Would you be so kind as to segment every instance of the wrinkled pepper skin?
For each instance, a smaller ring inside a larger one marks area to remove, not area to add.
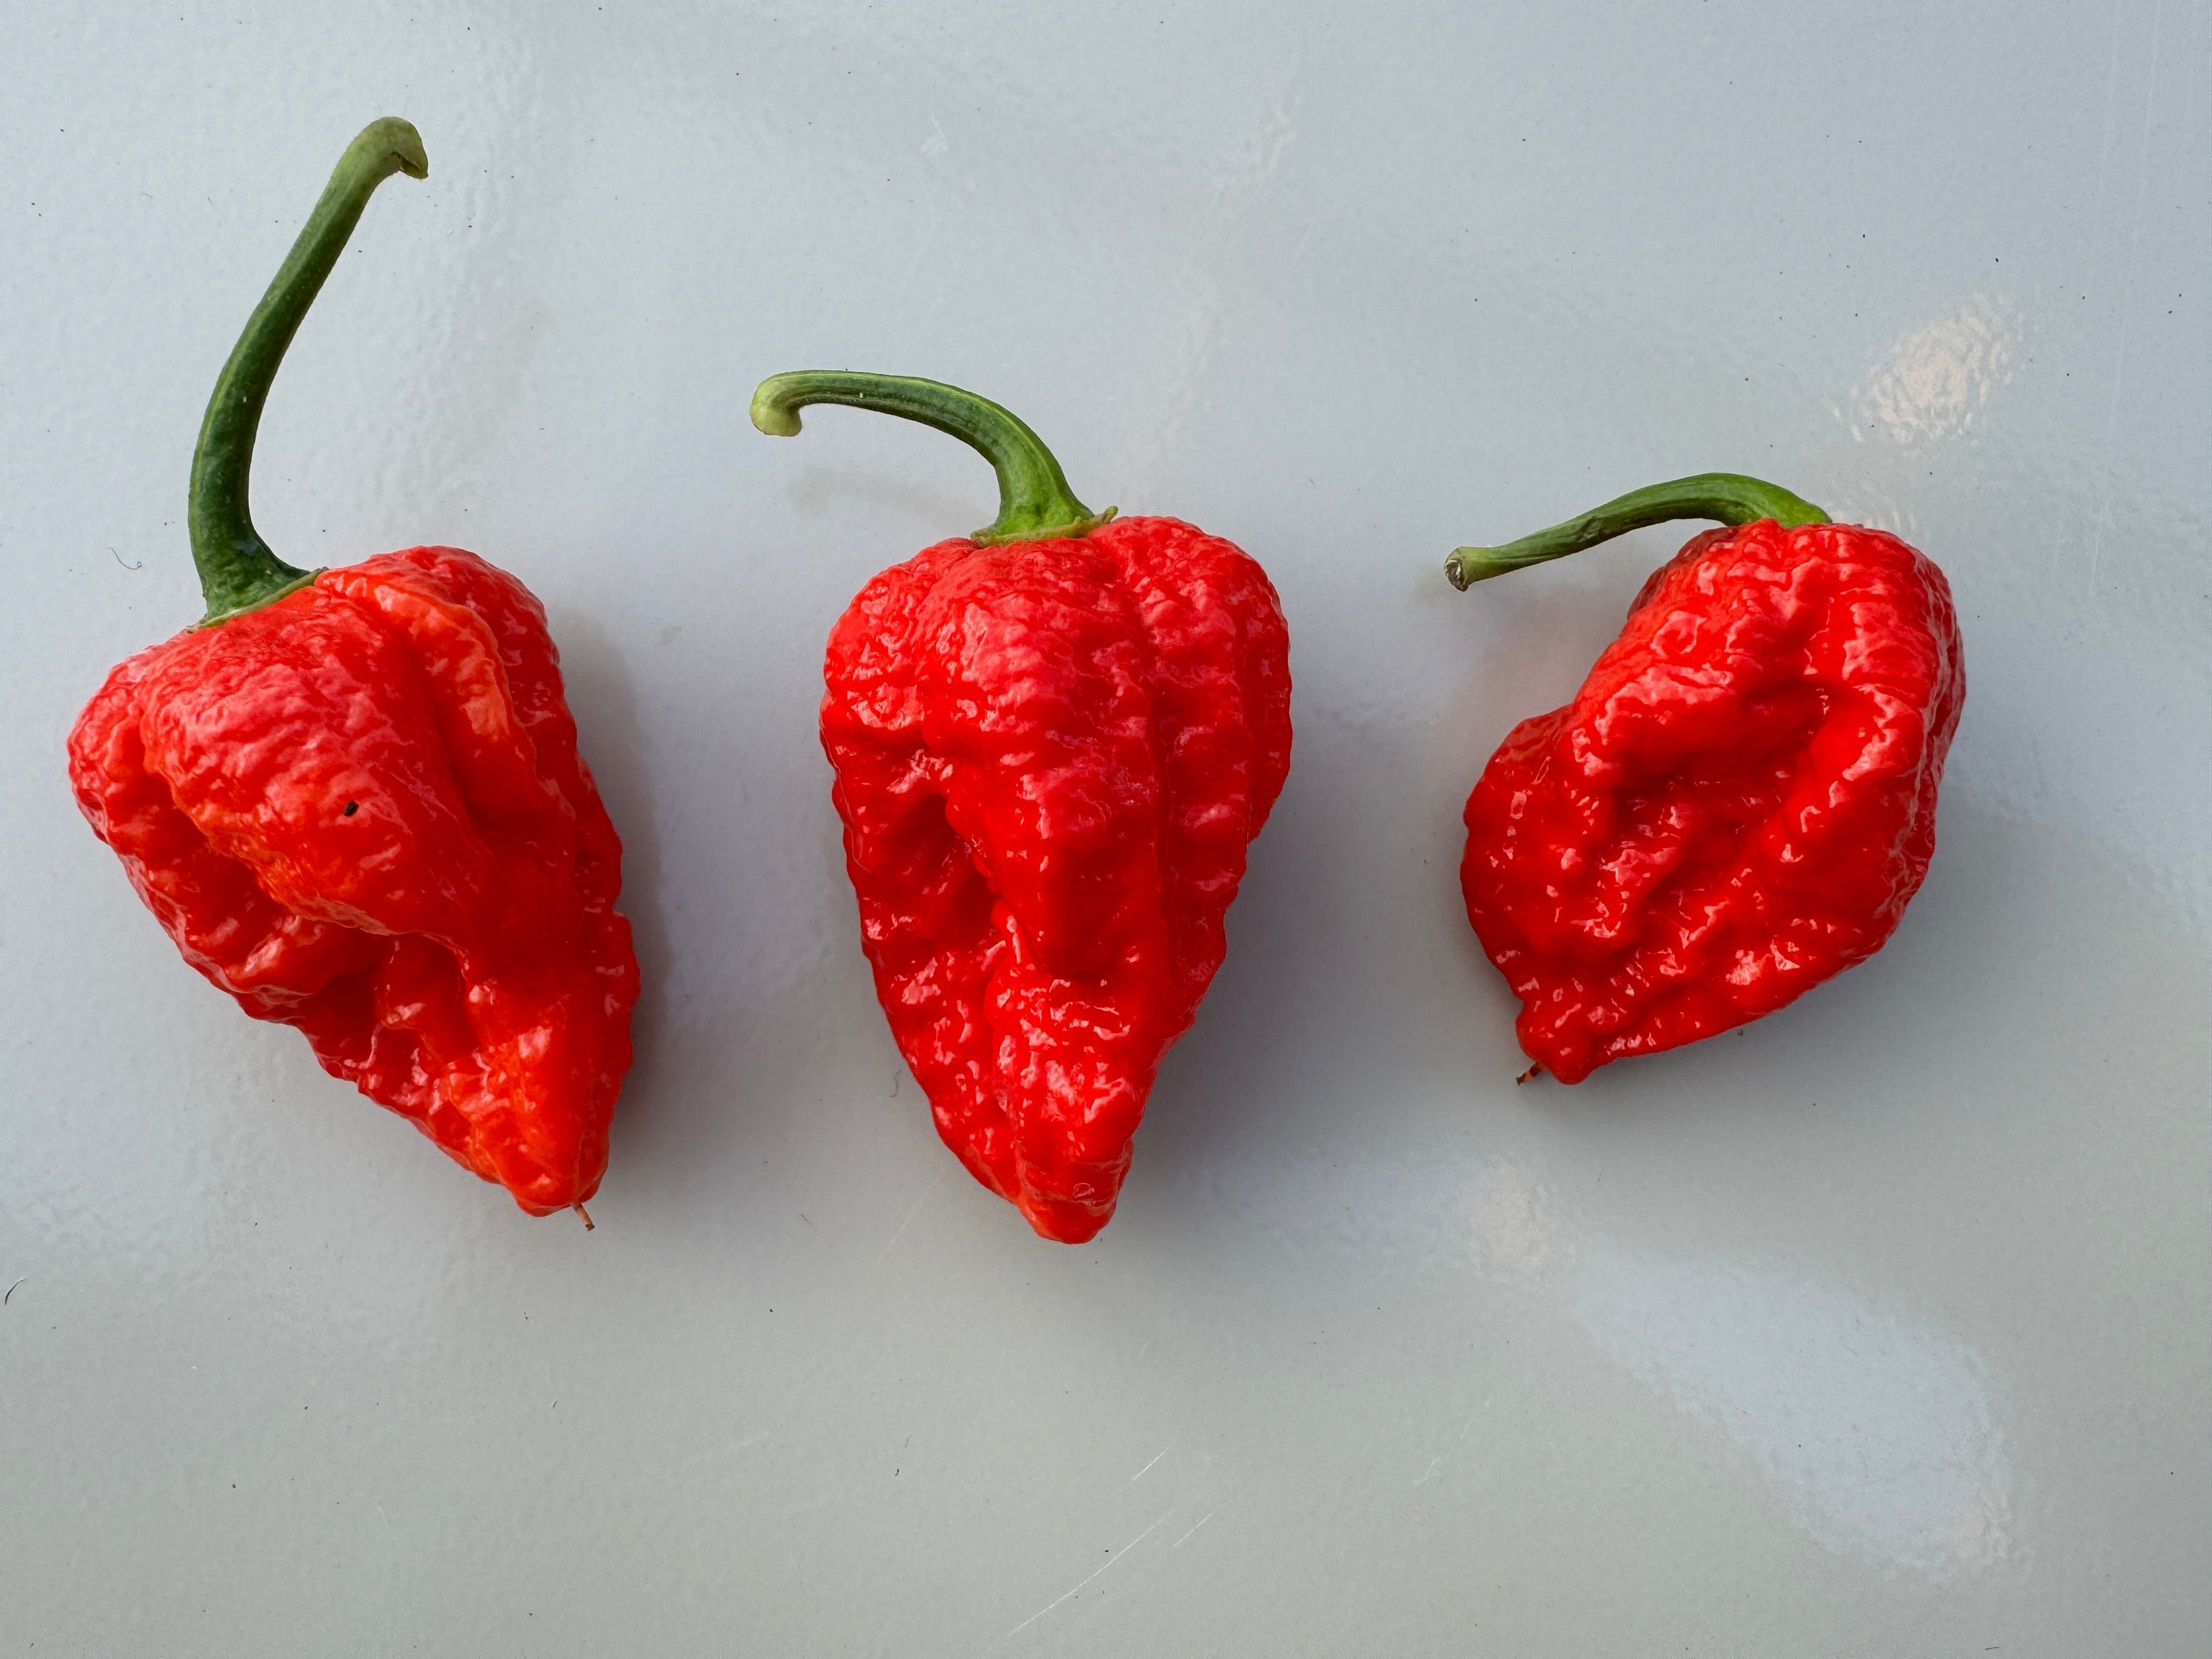
[[[829,641],[821,726],[867,956],[898,1046],[930,1102],[939,1133],[980,1182],[1014,1203],[1044,1237],[1079,1243],[1110,1219],[1157,1066],[1192,1018],[1224,953],[1224,917],[1288,769],[1291,738],[1286,629],[1274,591],[1257,563],[1232,544],[1170,518],[1115,520],[1085,536],[982,547],[966,538],[941,542],[871,581],[840,620]]]
[[[962,440],[993,463],[1001,489],[998,519],[973,536],[939,542],[870,581],[835,626],[827,648],[821,732],[878,996],[944,1141],[981,1184],[1015,1205],[1039,1236],[1070,1244],[1091,1240],[1112,1218],[1158,1062],[1191,1021],[1224,954],[1224,917],[1288,771],[1291,739],[1287,630],[1276,592],[1259,565],[1233,544],[1169,517],[1119,519],[1084,507],[1036,434],[1000,405],[943,382],[842,371],[775,375],[756,392],[751,418],[763,433],[796,435],[801,407],[838,403],[921,422]]]
[[[640,984],[627,922],[615,910],[622,848],[582,760],[541,607],[519,581],[465,550],[424,546],[320,573],[310,586],[215,627],[188,630],[124,662],[85,708],[69,738],[70,775],[80,807],[187,962],[251,1015],[301,1030],[325,1069],[413,1122],[454,1158],[540,1216],[588,1200],[605,1171],[611,1108],[631,1057],[629,1020]]]
[[[1698,535],[1649,580],[1571,703],[1517,725],[1492,758],[1468,801],[1462,879],[1468,915],[1485,951],[1523,1006],[1516,1027],[1524,1052],[1565,1083],[1613,1060],[1675,1048],[1769,1014],[1881,948],[1920,885],[1933,852],[1938,787],[1965,694],[1961,643],[1948,581],[1932,562],[1890,533],[1820,521],[1785,528],[1770,518]]]
[[[254,1018],[296,1027],[326,1070],[413,1122],[461,1164],[506,1188],[526,1212],[584,1208],[606,1168],[609,1120],[631,1055],[630,1018],[640,981],[628,924],[617,912],[622,848],[582,760],[542,607],[518,580],[461,549],[421,546],[337,569],[304,571],[278,559],[252,525],[248,501],[252,457],[265,398],[285,351],[379,183],[395,173],[426,178],[428,161],[413,126],[390,117],[366,127],[349,146],[218,377],[193,458],[187,522],[207,612],[200,623],[116,667],[82,713],[67,740],[70,778],[80,808],[187,962]]]

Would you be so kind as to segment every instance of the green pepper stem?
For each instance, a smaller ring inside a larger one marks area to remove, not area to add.
[[[207,607],[204,627],[270,603],[312,580],[313,574],[280,560],[254,528],[249,509],[249,476],[258,428],[271,383],[284,354],[378,185],[396,171],[420,179],[428,174],[427,158],[416,129],[404,120],[389,117],[372,123],[348,147],[284,262],[248,320],[218,379],[207,409],[193,457],[188,516],[191,547]]]
[[[984,545],[1082,535],[1112,519],[1117,508],[1095,514],[1073,495],[1055,459],[1031,428],[1005,408],[969,392],[925,379],[836,371],[802,371],[774,375],[757,387],[750,409],[753,423],[764,434],[790,436],[800,432],[799,409],[817,403],[839,404],[884,412],[926,424],[964,441],[991,462],[1000,483],[1000,504],[997,519],[971,538]]]
[[[1678,520],[1711,520],[1734,526],[1770,518],[1786,528],[1830,522],[1826,512],[1778,486],[1740,475],[1710,473],[1685,477],[1629,493],[1568,521],[1498,547],[1461,546],[1446,560],[1446,575],[1458,590],[1510,571],[1577,552],[1636,529]]]

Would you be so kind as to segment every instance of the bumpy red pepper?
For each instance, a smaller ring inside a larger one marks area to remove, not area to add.
[[[1881,947],[1923,881],[1933,849],[1938,786],[1965,693],[1960,641],[1948,582],[1934,563],[1891,533],[1841,524],[1775,485],[1714,473],[1653,486],[1505,547],[1458,549],[1446,569],[1456,586],[1577,550],[1638,527],[1688,517],[1735,526],[1699,534],[1648,580],[1571,703],[1517,725],[1494,754],[1468,802],[1462,880],[1468,915],[1484,948],[1521,1001],[1519,1042],[1538,1066],[1571,1084],[1609,1060],[1688,1043],[1771,1012]]]
[[[866,585],[829,640],[821,729],[878,998],[944,1139],[980,1182],[1014,1203],[1043,1237],[1078,1243],[1110,1219],[1158,1064],[1194,1014],[1224,953],[1224,917],[1287,770],[1291,742],[1286,630],[1275,592],[1259,565],[1233,544],[1170,518],[1119,519],[1085,508],[1036,434],[998,404],[932,381],[826,372],[780,375],[763,384],[752,408],[762,431],[795,434],[800,407],[823,402],[859,405],[925,422],[973,445],[997,468],[1002,510],[988,529],[934,544]]]
[[[520,581],[460,549],[423,546],[312,574],[279,561],[252,526],[246,485],[260,413],[280,359],[377,185],[395,171],[423,178],[428,165],[414,128],[389,118],[369,126],[350,147],[218,379],[194,458],[188,522],[209,613],[199,624],[118,666],[79,717],[69,739],[70,772],[81,809],[189,963],[253,1017],[298,1028],[325,1069],[414,1122],[447,1152],[537,1214],[583,1206],[603,1176],[611,1107],[631,1058],[629,1022],[639,980],[627,922],[615,911],[622,848],[581,758],[542,608]]]

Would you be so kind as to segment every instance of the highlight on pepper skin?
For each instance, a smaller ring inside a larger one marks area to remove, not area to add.
[[[1656,486],[1504,547],[1458,549],[1446,566],[1456,587],[1569,554],[1644,526],[1682,519],[1720,520],[1650,577],[1571,703],[1516,725],[1492,757],[1468,800],[1462,884],[1470,925],[1522,1006],[1516,1032],[1535,1066],[1571,1085],[1610,1060],[1678,1047],[1769,1014],[1881,949],[1922,883],[1933,852],[1938,787],[1966,695],[1961,642],[1947,579],[1929,559],[1889,532],[1842,524],[1776,485],[1711,473]]]
[[[507,1189],[532,1214],[584,1206],[604,1174],[611,1109],[631,1059],[630,1018],[639,982],[628,923],[617,911],[622,848],[580,756],[542,607],[520,581],[462,549],[418,546],[340,568],[307,572],[279,560],[252,525],[247,486],[260,412],[284,351],[379,183],[396,172],[424,178],[428,161],[412,126],[391,118],[372,124],[351,144],[218,378],[194,455],[188,524],[208,612],[198,624],[117,666],[80,715],[68,739],[70,779],[81,810],[189,963],[252,1017],[300,1030],[324,1068],[413,1122],[458,1162]]]
[[[1119,518],[1085,507],[1036,434],[998,404],[935,381],[812,371],[771,378],[756,393],[752,418],[764,433],[794,434],[801,406],[836,402],[920,420],[965,441],[994,463],[1002,490],[1000,516],[982,531],[935,544],[869,581],[836,624],[828,644],[821,730],[878,999],[944,1140],[979,1182],[1017,1206],[1039,1235],[1068,1243],[1092,1238],[1112,1216],[1158,1061],[1190,1022],[1224,951],[1224,919],[1288,768],[1291,739],[1286,629],[1275,592],[1258,564],[1232,544],[1170,518]]]

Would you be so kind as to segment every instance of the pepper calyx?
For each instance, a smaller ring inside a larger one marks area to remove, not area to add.
[[[1079,538],[1114,520],[1118,515],[1118,507],[1111,507],[1058,524],[1043,523],[1030,526],[1007,527],[1002,514],[1000,519],[970,533],[968,538],[980,546],[1000,545],[1024,541]]]
[[[312,586],[329,567],[319,567],[302,572],[276,586],[258,593],[246,601],[220,611],[211,610],[191,626],[195,630],[220,625],[250,611],[264,608]]]

